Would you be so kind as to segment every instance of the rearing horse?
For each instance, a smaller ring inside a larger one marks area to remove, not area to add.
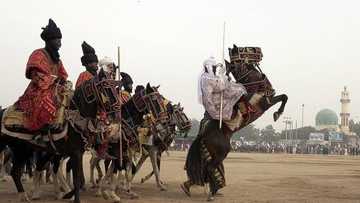
[[[195,139],[190,148],[187,156],[185,168],[188,176],[188,181],[184,182],[181,187],[186,194],[190,197],[190,187],[193,185],[210,186],[210,190],[208,194],[208,201],[212,201],[217,191],[225,186],[225,181],[223,161],[227,156],[231,149],[230,140],[233,134],[262,116],[264,112],[279,102],[281,102],[281,106],[273,115],[274,121],[278,120],[279,116],[283,113],[288,97],[284,94],[275,96],[275,92],[266,76],[262,72],[257,63],[249,63],[239,60],[234,60],[230,63],[226,61],[227,74],[232,74],[237,82],[243,84],[246,88],[248,93],[245,97],[240,99],[235,106],[234,113],[241,111],[241,118],[236,129],[232,130],[225,124],[219,130],[219,120],[214,120],[206,117],[200,122],[204,125],[199,131],[198,137]],[[238,47],[234,46],[230,51],[230,55],[235,52],[239,51]],[[250,103],[251,108],[248,107]]]

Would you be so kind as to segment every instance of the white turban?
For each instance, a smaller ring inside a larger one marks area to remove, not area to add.
[[[214,74],[213,70],[213,66],[216,66],[217,64],[217,63],[214,57],[210,56],[212,57],[210,57],[203,62],[203,69],[201,73],[202,74],[206,72],[211,75],[213,76]]]
[[[111,72],[112,70],[108,68],[110,67],[107,67],[111,64],[113,64],[113,60],[109,57],[105,56],[104,58],[99,61],[99,66],[105,70],[107,72]]]
[[[203,67],[198,79],[198,102],[201,104],[203,104],[203,95],[201,81],[202,77],[206,75],[212,77],[214,77],[215,76],[213,70],[213,66],[217,66],[215,65],[217,64],[215,58],[212,56],[211,56],[203,62]]]

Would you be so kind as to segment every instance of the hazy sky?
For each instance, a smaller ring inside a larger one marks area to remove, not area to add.
[[[98,57],[109,56],[116,60],[116,47],[121,45],[121,69],[132,76],[136,85],[150,82],[154,85],[161,85],[160,92],[173,101],[181,102],[189,116],[200,119],[203,113],[203,107],[197,103],[197,81],[204,59],[213,54],[220,61],[222,50],[222,24],[226,20],[226,47],[230,47],[234,43],[240,46],[258,46],[262,48],[264,56],[261,66],[278,93],[287,93],[289,99],[284,115],[289,116],[301,123],[301,103],[305,104],[305,125],[314,125],[314,118],[317,112],[323,108],[329,108],[340,114],[340,94],[345,84],[350,91],[351,103],[351,116],[359,121],[360,111],[357,107],[360,102],[359,80],[360,66],[359,58],[360,54],[360,2],[355,0],[334,1],[326,0],[279,1],[257,0],[248,1],[232,0],[148,0],[64,1],[50,1],[46,0],[26,1],[13,0],[3,3],[0,15],[0,58],[2,62],[0,86],[2,90],[0,104],[6,106],[15,102],[25,89],[29,81],[24,76],[26,62],[32,51],[43,46],[43,42],[40,37],[41,27],[45,26],[51,16],[63,32],[63,45],[60,52],[64,64],[70,75],[70,80],[75,81],[80,72],[84,70],[79,59],[82,55],[81,44],[84,39],[96,49]],[[276,124],[272,120],[272,114],[276,108],[271,108],[262,118],[255,122],[257,127],[263,127],[268,124],[272,124],[279,130],[285,127],[281,118]]]

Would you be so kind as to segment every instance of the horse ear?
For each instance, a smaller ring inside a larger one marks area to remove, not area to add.
[[[154,87],[156,88],[154,89],[158,90],[160,87],[160,85]]]
[[[145,91],[146,95],[147,94],[151,93],[151,88],[150,83],[147,83]]]
[[[105,71],[104,72],[103,68],[101,68],[98,74],[99,80],[100,81],[107,77]]]

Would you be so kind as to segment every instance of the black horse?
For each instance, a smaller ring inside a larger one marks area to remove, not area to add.
[[[68,111],[76,112],[83,119],[89,122],[96,122],[97,114],[98,111],[106,112],[108,119],[118,119],[117,111],[119,110],[120,106],[117,95],[115,93],[115,87],[116,85],[113,80],[109,80],[102,69],[97,76],[81,85],[80,88],[76,89],[70,103]],[[70,198],[75,194],[74,203],[80,203],[80,196],[79,192],[81,184],[81,175],[83,170],[82,163],[84,148],[90,138],[82,131],[85,131],[73,122],[68,122],[69,118],[66,118],[68,129],[67,136],[56,141],[55,140],[44,148],[40,148],[40,150],[68,156],[72,162],[73,172],[73,179],[74,189],[69,194],[65,195]],[[35,149],[39,149],[39,147],[31,144],[27,141],[7,135],[1,132],[0,141],[0,153],[7,145],[11,148],[14,154],[13,166],[11,171],[11,175],[15,184],[21,200],[29,201],[21,182],[22,169],[26,161]],[[0,116],[2,119],[4,111],[1,111]]]
[[[122,170],[125,170],[126,182],[125,189],[128,195],[129,195],[133,198],[137,198],[139,196],[131,190],[131,184],[132,178],[135,172],[134,157],[133,151],[139,151],[141,146],[140,147],[136,129],[144,123],[144,115],[150,113],[154,115],[159,115],[165,113],[165,110],[162,106],[163,102],[163,98],[154,86],[153,87],[148,83],[144,91],[136,92],[134,96],[121,107],[122,121],[122,127],[121,146],[119,138],[112,141],[109,146],[109,154],[112,156],[117,157],[117,159],[112,160],[112,164],[106,173],[105,179],[101,180],[100,179],[98,195],[102,194],[106,198],[111,198],[115,202],[119,202],[121,198],[116,195],[115,190],[119,183],[120,182],[113,182],[116,181],[113,176]],[[111,191],[105,190],[104,185],[103,185],[107,178],[111,178]],[[109,160],[105,162],[109,165]],[[120,153],[122,156],[120,160]]]
[[[153,135],[153,141],[152,145],[148,144],[143,144],[143,151],[145,150],[146,152],[142,154],[141,158],[139,160],[136,165],[136,171],[139,171],[146,159],[150,157],[151,162],[152,166],[152,171],[147,175],[143,178],[141,178],[141,183],[143,183],[155,175],[156,183],[158,187],[162,191],[166,191],[165,183],[160,179],[161,157],[163,152],[167,151],[174,139],[176,135],[184,134],[186,135],[191,128],[191,122],[183,111],[183,109],[179,103],[174,105],[169,102],[166,107],[168,114],[168,119],[152,124],[158,127],[157,133]]]
[[[273,115],[275,122],[283,112],[288,97],[284,94],[275,97],[275,92],[266,76],[262,72],[257,63],[246,63],[243,61],[233,61],[230,63],[226,61],[227,74],[231,73],[234,77],[237,83],[243,84],[246,88],[248,93],[244,101],[240,99],[235,108],[234,112],[238,112],[242,109],[246,109],[249,102],[252,106],[252,110],[241,110],[242,118],[240,126],[233,130],[229,128],[225,123],[221,129],[219,127],[219,120],[212,119],[206,116],[201,122],[202,126],[199,131],[198,137],[195,139],[190,148],[187,156],[185,168],[188,176],[188,181],[184,182],[181,187],[186,194],[190,197],[190,187],[193,185],[205,185],[209,184],[210,190],[208,200],[212,201],[218,190],[225,186],[225,181],[223,161],[227,156],[231,149],[230,140],[233,133],[241,129],[254,121],[270,108],[281,101],[281,106]],[[238,48],[234,44],[234,48],[230,50],[230,54],[238,55]]]

